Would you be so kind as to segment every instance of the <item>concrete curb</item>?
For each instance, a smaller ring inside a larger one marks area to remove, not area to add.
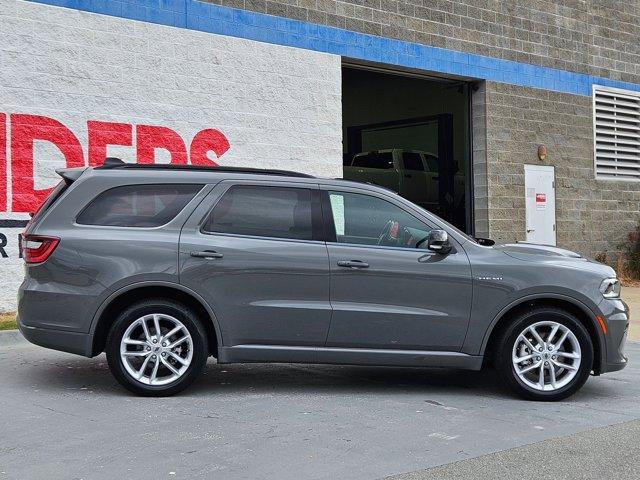
[[[0,347],[19,345],[28,343],[26,340],[18,330],[7,330],[5,331],[0,331]]]

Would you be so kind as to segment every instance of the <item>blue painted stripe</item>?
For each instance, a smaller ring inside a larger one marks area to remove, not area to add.
[[[206,3],[196,0],[30,0],[38,3],[71,8],[90,12],[211,33],[312,50],[363,60],[451,75],[481,79],[534,88],[587,96],[591,96],[593,84],[636,91],[640,91],[640,84],[619,81],[606,78],[434,47],[263,14]]]

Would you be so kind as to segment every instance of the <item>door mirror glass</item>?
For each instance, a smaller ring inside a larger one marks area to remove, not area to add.
[[[443,230],[436,229],[430,231],[427,242],[427,248],[437,253],[443,254],[448,254],[452,249],[448,236],[447,232]]]
[[[475,237],[475,239],[477,242],[479,244],[483,246],[491,246],[495,245],[495,241],[491,239],[483,238],[479,237]]]

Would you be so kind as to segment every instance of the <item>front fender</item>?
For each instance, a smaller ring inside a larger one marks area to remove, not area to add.
[[[598,306],[587,297],[582,298],[578,298],[575,291],[572,296],[565,293],[539,291],[535,292],[528,292],[511,299],[497,309],[498,311],[488,316],[489,321],[485,321],[484,332],[480,335],[470,335],[468,332],[462,352],[477,355],[484,355],[491,336],[499,322],[510,312],[528,302],[539,300],[555,301],[569,303],[584,313],[584,317],[588,319],[590,325],[596,333],[600,355],[599,361],[602,361],[607,358],[607,346],[600,332],[600,328],[596,319],[596,315],[602,315]],[[472,322],[475,321],[481,320],[472,318]]]

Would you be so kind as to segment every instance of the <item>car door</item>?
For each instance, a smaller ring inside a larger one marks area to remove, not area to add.
[[[401,175],[401,183],[400,194],[411,201],[425,208],[430,208],[434,206],[430,194],[429,190],[433,186],[429,183],[430,179],[426,172],[420,152],[398,150],[397,152]]]
[[[400,187],[399,171],[394,162],[393,151],[388,150],[386,151],[375,151],[358,154],[354,157],[350,167],[345,167],[344,172],[344,178],[365,183],[372,183],[390,189],[394,191],[398,191]]]
[[[382,349],[459,350],[463,343],[470,315],[472,287],[470,265],[464,250],[453,239],[454,247],[450,254],[442,255],[416,246],[434,228],[415,210],[407,209],[398,197],[351,188],[334,188],[323,191],[323,210],[325,221],[334,231],[327,235],[333,240],[327,243],[331,273],[331,305],[334,310],[326,346],[341,347],[358,347]]]
[[[322,223],[318,185],[270,182],[223,181],[214,188],[211,193],[194,212],[182,229],[180,245],[180,282],[200,294],[211,306],[219,323],[225,346],[246,345],[299,345],[322,346],[326,340],[331,314],[329,299],[329,272],[326,246],[320,235]]]
[[[421,154],[423,160],[423,164],[426,170],[426,176],[427,190],[426,188],[427,201],[430,206],[429,210],[437,214],[442,212],[439,203],[439,187],[440,183],[439,174],[438,157],[432,154],[426,152]]]

